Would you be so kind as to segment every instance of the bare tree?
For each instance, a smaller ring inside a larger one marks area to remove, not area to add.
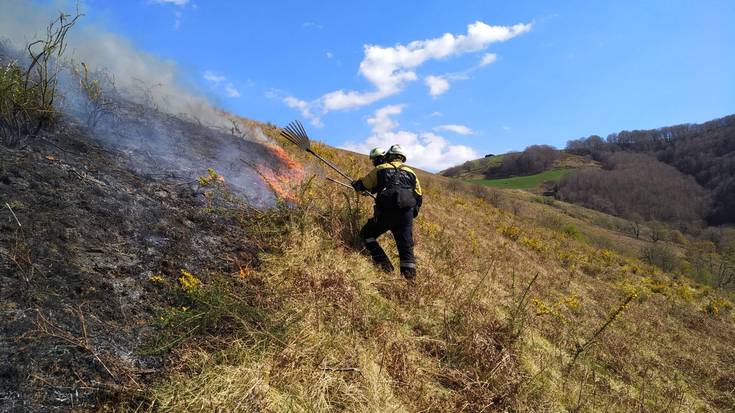
[[[36,135],[44,126],[52,122],[57,117],[54,107],[58,86],[58,75],[62,67],[61,60],[66,48],[66,35],[82,15],[78,12],[73,15],[62,13],[48,25],[45,38],[31,42],[26,47],[30,62],[24,71],[15,60],[6,64],[0,71],[0,135],[7,146],[14,147],[20,143],[23,137]]]

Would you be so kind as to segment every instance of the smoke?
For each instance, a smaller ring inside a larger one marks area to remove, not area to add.
[[[166,60],[137,49],[130,41],[116,34],[107,31],[86,21],[84,16],[69,33],[67,39],[68,47],[65,53],[66,58],[86,63],[91,71],[105,71],[111,74],[119,91],[127,98],[139,103],[143,103],[154,106],[161,110],[174,115],[184,115],[207,125],[226,128],[232,127],[231,121],[213,106],[205,97],[192,93],[196,86],[187,84],[174,61]],[[49,22],[57,17],[61,10],[72,14],[78,5],[69,1],[56,0],[45,6],[28,1],[12,0],[0,0],[0,39],[6,39],[15,49],[24,49],[29,42],[40,38]],[[83,13],[85,8],[82,2],[79,11]]]
[[[62,99],[57,106],[65,117],[79,124],[87,124],[90,136],[116,151],[130,168],[141,174],[182,178],[191,182],[212,168],[224,177],[229,187],[256,206],[272,205],[275,200],[268,183],[264,182],[263,170],[277,177],[288,177],[294,174],[274,150],[270,141],[259,128],[215,108],[205,97],[192,93],[195,88],[185,83],[175,62],[163,59],[135,48],[131,42],[120,36],[85,22],[83,17],[68,33],[64,62],[56,62],[60,68],[58,89]],[[59,16],[59,10],[72,13],[76,6],[67,1],[57,0],[45,6],[24,1],[0,0],[0,35],[15,51],[0,47],[0,61],[3,55],[27,64],[23,51],[28,43],[44,37],[47,24]],[[93,101],[84,93],[72,68],[81,69],[83,61],[89,69],[91,78],[99,79],[109,105],[107,112],[90,126],[89,120],[90,106]]]

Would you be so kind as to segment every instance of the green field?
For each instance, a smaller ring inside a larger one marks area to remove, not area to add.
[[[558,181],[570,172],[570,169],[557,169],[547,171],[537,174],[525,176],[497,179],[479,179],[469,181],[483,185],[507,189],[529,189],[537,187],[542,183],[548,181]]]

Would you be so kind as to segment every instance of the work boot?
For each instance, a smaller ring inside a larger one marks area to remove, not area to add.
[[[401,274],[404,278],[408,280],[412,280],[415,278],[416,274],[416,269],[412,267],[401,267]]]
[[[376,260],[375,263],[380,269],[386,273],[393,273],[394,269],[394,268],[391,262],[387,260],[383,260],[379,261]]]

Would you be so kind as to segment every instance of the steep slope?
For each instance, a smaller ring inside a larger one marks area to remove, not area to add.
[[[377,272],[355,246],[355,233],[369,215],[371,203],[322,179],[320,168],[299,152],[291,154],[308,167],[303,180],[293,189],[291,203],[242,225],[262,241],[259,265],[220,275],[238,286],[230,290],[204,283],[186,294],[188,310],[172,312],[172,319],[189,327],[205,317],[206,336],[177,345],[169,375],[150,391],[148,405],[163,411],[218,409],[232,411],[550,411],[571,410],[726,411],[733,406],[734,327],[730,299],[709,287],[696,285],[608,249],[599,249],[561,227],[555,230],[539,227],[539,218],[552,208],[511,192],[496,192],[420,172],[427,202],[416,225],[419,276],[414,284]],[[315,149],[355,175],[370,168],[366,158],[317,144]],[[210,305],[227,297],[248,305],[226,310]],[[177,274],[166,274],[163,281],[175,292]],[[183,333],[174,327],[170,338]],[[395,251],[387,236],[388,251]]]
[[[256,153],[246,145],[234,153],[248,156],[255,169],[281,201],[257,210],[244,203],[243,191],[215,169],[183,168],[190,178],[159,175],[131,160],[155,155],[141,148],[101,146],[86,129],[70,123],[23,148],[3,151],[0,193],[9,201],[1,230],[3,279],[2,408],[38,410],[107,408],[160,411],[439,411],[678,410],[725,411],[733,405],[734,326],[731,299],[709,287],[697,285],[631,258],[642,242],[601,227],[583,226],[590,221],[615,218],[561,203],[547,205],[525,192],[491,190],[419,171],[427,202],[416,224],[419,277],[414,284],[376,270],[357,244],[356,233],[371,211],[371,202],[322,178],[328,172],[294,147],[261,145]],[[315,149],[355,176],[370,169],[366,157],[315,143]],[[197,151],[198,134],[183,134],[180,148],[201,165],[216,161]],[[278,141],[278,128],[260,124],[265,134]],[[389,237],[383,237],[395,261],[395,249]],[[236,138],[209,132],[223,143]],[[583,236],[568,229],[577,224]]]
[[[179,93],[169,100],[144,87],[143,94],[101,88],[82,71],[61,76],[64,99],[45,99],[57,86],[42,69],[31,83],[15,59],[0,53],[4,76],[0,168],[0,289],[0,411],[474,411],[729,411],[735,403],[733,293],[690,282],[677,266],[647,265],[635,258],[642,247],[672,248],[674,259],[683,247],[667,241],[648,242],[613,229],[621,220],[521,191],[496,191],[419,171],[427,200],[415,227],[420,274],[414,283],[375,270],[355,234],[371,213],[372,201],[323,179],[330,171],[279,139],[278,128],[240,119],[213,109],[202,99]],[[314,149],[356,177],[370,168],[366,157],[315,143]],[[392,241],[384,239],[389,252],[396,259]]]
[[[173,274],[188,270],[220,272],[237,268],[233,262],[248,263],[256,259],[255,240],[231,222],[258,212],[252,208],[272,206],[276,199],[259,173],[277,180],[288,166],[278,157],[280,149],[257,139],[245,139],[147,108],[132,113],[120,107],[113,122],[93,130],[68,119],[28,140],[24,148],[1,148],[0,153],[0,197],[2,208],[0,224],[0,372],[0,411],[48,411],[75,407],[93,409],[102,404],[115,405],[119,399],[136,395],[147,380],[164,365],[162,356],[152,351],[160,310],[176,302],[152,283],[163,273]],[[230,197],[215,197],[206,185],[219,177],[206,173],[209,166],[228,173]],[[211,213],[220,208],[240,212],[236,215]],[[240,159],[251,161],[258,171],[241,162],[233,162]],[[220,261],[221,253],[235,261]],[[223,155],[225,147],[235,157]]]

